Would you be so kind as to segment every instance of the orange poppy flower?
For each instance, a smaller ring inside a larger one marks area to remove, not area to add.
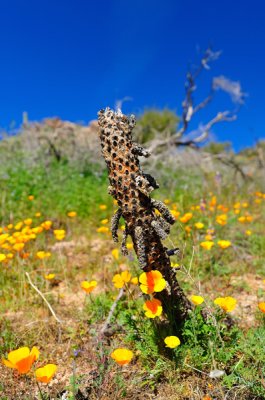
[[[166,285],[166,281],[158,270],[153,270],[151,271],[142,273],[139,278],[140,286],[142,292],[146,294],[150,294],[154,292],[160,292],[165,289]]]
[[[77,216],[77,212],[73,211],[71,211],[67,213],[67,216],[71,218],[73,218]]]
[[[185,213],[180,219],[179,217],[180,222],[185,223],[187,223],[193,216],[193,214],[191,213]]]
[[[111,353],[111,358],[116,361],[119,365],[123,365],[127,364],[132,360],[133,356],[133,352],[127,349],[123,348],[118,348]]]
[[[89,293],[93,291],[97,285],[97,282],[95,281],[89,281],[91,282],[86,281],[82,281],[81,284],[81,288],[87,293]]]
[[[47,383],[49,383],[55,374],[57,370],[57,366],[54,364],[48,364],[41,368],[38,368],[35,372],[36,378],[38,382]]]
[[[261,312],[265,313],[265,302],[262,302],[258,304],[258,306]]]
[[[121,272],[121,274],[115,274],[112,280],[113,283],[116,288],[121,288],[127,283],[129,283],[132,277],[129,271],[126,270],[126,271]]]
[[[3,364],[10,368],[17,369],[21,374],[25,374],[29,372],[34,361],[38,359],[39,355],[39,350],[34,346],[31,351],[30,351],[28,347],[22,347],[16,350],[9,352],[7,360],[3,359]]]
[[[161,315],[162,311],[161,301],[160,301],[157,299],[151,299],[153,300],[148,300],[144,303],[143,308],[146,312],[145,311],[145,316],[149,318],[154,318]]]
[[[221,297],[217,298],[214,300],[214,304],[215,304],[222,308],[225,312],[229,312],[233,311],[236,306],[237,302],[238,301],[234,298],[229,296],[227,297]]]

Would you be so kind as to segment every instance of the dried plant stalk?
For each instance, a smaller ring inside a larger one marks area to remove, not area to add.
[[[142,172],[138,157],[143,156],[147,157],[151,154],[132,141],[132,131],[135,125],[135,118],[132,114],[129,118],[120,112],[114,112],[108,108],[98,112],[99,132],[102,149],[102,153],[108,168],[110,186],[108,191],[117,201],[119,207],[112,219],[111,229],[114,242],[118,242],[118,233],[119,219],[123,216],[125,223],[125,229],[123,233],[122,246],[123,253],[127,254],[126,243],[127,235],[131,236],[140,267],[146,272],[153,270],[159,270],[168,283],[167,288],[160,293],[156,293],[156,297],[162,301],[164,311],[170,321],[179,326],[184,322],[191,307],[190,303],[182,291],[176,278],[176,272],[171,268],[169,254],[161,241],[165,239],[170,230],[170,225],[174,224],[175,220],[165,205],[161,202],[151,198],[150,193],[159,186],[153,177]],[[160,213],[155,213],[156,209]]]

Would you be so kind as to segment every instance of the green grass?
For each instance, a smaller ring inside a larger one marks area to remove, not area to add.
[[[9,221],[11,215],[13,219],[22,219],[34,211],[43,211],[43,215],[53,219],[58,219],[64,217],[68,211],[74,210],[77,211],[79,216],[95,219],[94,211],[96,206],[101,203],[111,204],[111,200],[107,194],[107,178],[106,174],[99,176],[94,175],[91,170],[81,174],[78,169],[74,169],[67,164],[57,164],[47,167],[41,166],[28,169],[23,165],[16,168],[9,168],[4,172],[0,173],[0,186],[5,189],[2,193],[1,213],[0,217],[4,223]],[[29,195],[35,195],[34,202],[26,201]]]

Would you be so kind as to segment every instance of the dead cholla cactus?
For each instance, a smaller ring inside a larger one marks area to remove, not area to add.
[[[133,115],[128,117],[119,112],[114,112],[108,108],[98,113],[99,131],[103,155],[108,168],[110,185],[109,192],[117,201],[119,207],[112,219],[111,229],[114,242],[119,241],[117,232],[120,218],[124,217],[125,225],[122,241],[122,253],[127,255],[126,241],[127,235],[131,236],[140,266],[145,272],[156,269],[161,272],[168,283],[167,289],[155,296],[163,302],[164,310],[168,316],[172,314],[175,322],[183,322],[190,308],[190,304],[179,285],[174,272],[170,265],[170,260],[166,249],[161,242],[169,234],[170,226],[176,221],[163,203],[150,197],[150,193],[159,186],[153,177],[144,173],[141,169],[138,157],[142,156],[147,157],[151,154],[132,141],[132,131],[135,125],[135,119]],[[155,214],[155,210],[159,210],[159,215]]]

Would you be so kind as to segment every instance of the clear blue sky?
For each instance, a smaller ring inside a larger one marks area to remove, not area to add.
[[[139,113],[146,107],[169,107],[179,112],[184,92],[184,79],[188,64],[197,59],[197,47],[206,48],[210,42],[216,50],[224,50],[221,58],[213,64],[211,71],[205,73],[198,83],[198,96],[206,93],[212,76],[224,75],[232,80],[239,81],[248,96],[236,122],[215,127],[214,132],[220,140],[232,140],[236,149],[252,144],[257,138],[265,137],[265,106],[264,101],[265,79],[265,4],[263,0],[228,1],[198,0],[183,1],[177,0],[103,0],[99,1],[83,0],[1,0],[0,5],[0,41],[1,51],[0,74],[0,126],[7,129],[14,120],[19,127],[23,111],[28,111],[30,121],[54,116],[73,121],[88,121],[95,118],[98,110],[109,105],[113,107],[116,100],[129,96],[133,100],[124,104],[123,112]],[[232,106],[228,96],[220,93],[213,105],[196,122],[202,122],[214,115],[217,110],[222,110]]]

